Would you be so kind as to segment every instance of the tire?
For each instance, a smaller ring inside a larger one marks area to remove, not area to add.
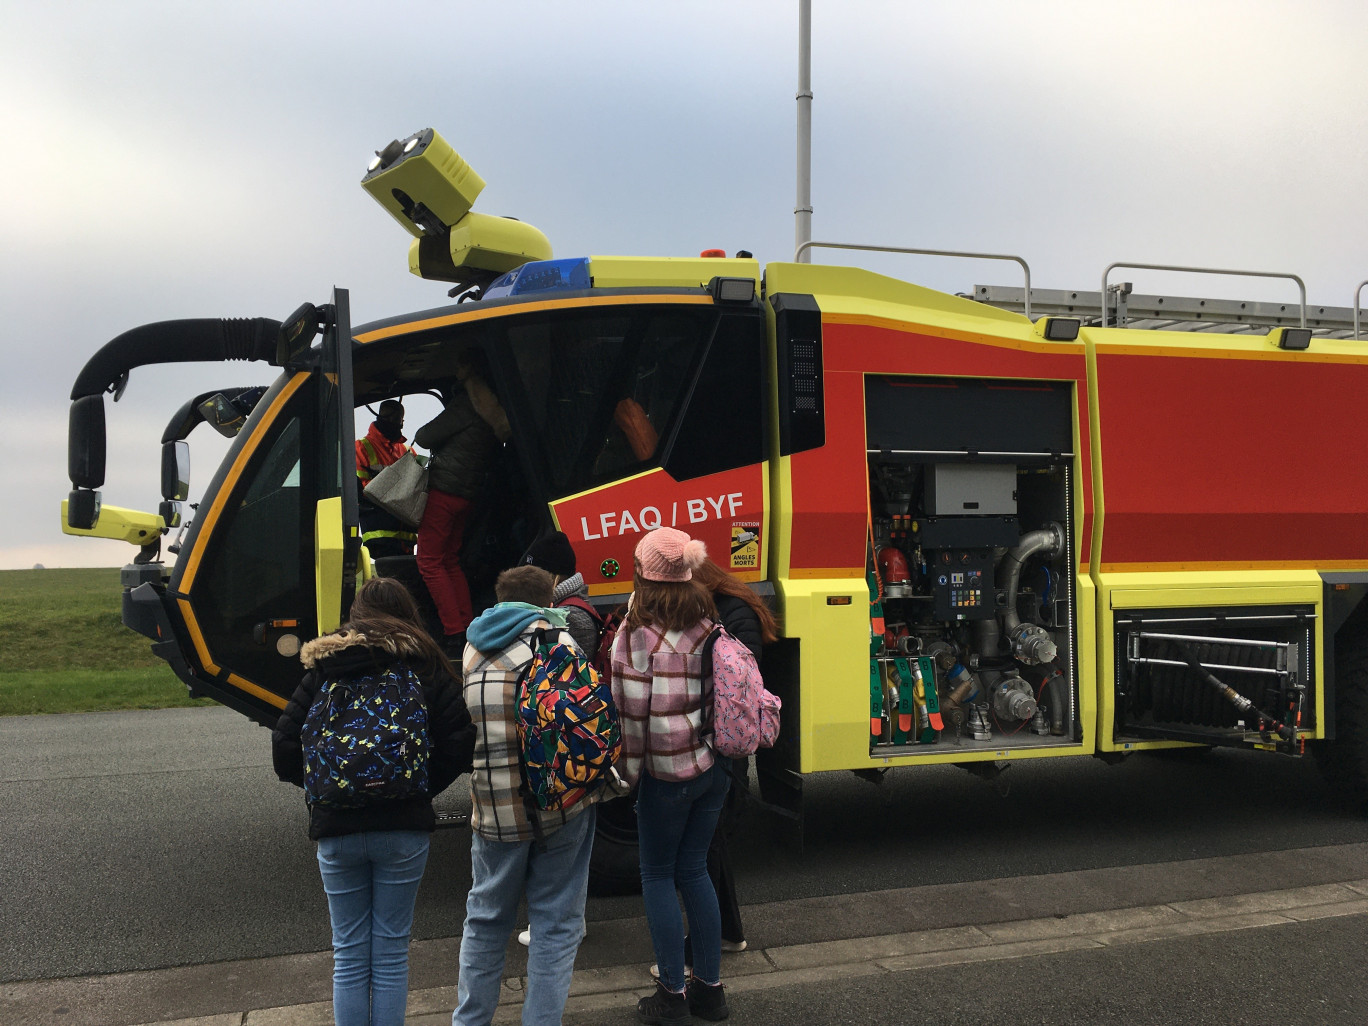
[[[641,893],[641,884],[634,792],[628,795],[599,803],[597,811],[596,831],[589,872],[589,892],[598,898]],[[738,776],[730,787],[718,827],[726,837],[731,836],[739,826],[743,818],[748,788],[744,781],[749,768],[748,760],[737,759],[734,771]]]
[[[1337,797],[1358,811],[1368,808],[1368,634],[1357,633],[1337,642],[1335,654],[1336,675],[1335,690],[1336,738],[1331,741],[1317,743],[1313,748],[1320,769]]]
[[[641,887],[634,794],[598,803],[596,831],[590,862],[588,886],[591,894],[598,897],[607,897],[640,893]]]

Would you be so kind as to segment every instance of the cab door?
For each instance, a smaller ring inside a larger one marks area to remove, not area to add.
[[[331,317],[325,324],[321,353],[319,412],[322,422],[319,452],[329,465],[322,470],[314,520],[315,536],[315,621],[316,635],[337,629],[349,609],[354,595],[361,543],[360,537],[354,429],[353,346],[348,291],[334,288]]]
[[[207,695],[271,726],[303,674],[298,654],[303,642],[337,627],[353,598],[360,546],[354,456],[352,346],[348,293],[336,288],[330,304],[316,309],[322,342],[287,362],[283,373],[261,399],[208,487],[168,585],[166,604],[189,672],[191,691]]]

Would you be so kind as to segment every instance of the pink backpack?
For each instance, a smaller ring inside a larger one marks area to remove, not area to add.
[[[773,747],[779,733],[781,700],[766,690],[756,659],[751,651],[719,626],[706,639],[702,652],[702,675],[705,689],[711,688],[712,710],[710,746],[720,755],[730,758],[748,757],[761,748]]]

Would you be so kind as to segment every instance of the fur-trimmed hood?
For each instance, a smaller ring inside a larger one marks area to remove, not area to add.
[[[346,628],[321,636],[303,644],[300,653],[300,660],[306,668],[313,669],[324,659],[345,654],[361,654],[362,649],[377,648],[391,656],[410,657],[422,656],[422,651],[410,636],[399,634],[384,635],[376,638],[370,638],[360,632]]]

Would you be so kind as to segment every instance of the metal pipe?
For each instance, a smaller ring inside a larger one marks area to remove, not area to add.
[[[999,578],[1005,589],[1005,608],[1003,612],[1003,628],[1015,657],[1024,663],[1041,664],[1052,662],[1057,654],[1057,648],[1047,632],[1035,625],[1021,623],[1017,610],[1017,600],[1021,570],[1028,559],[1040,553],[1053,557],[1063,551],[1065,542],[1063,529],[1058,523],[1052,523],[1045,528],[1023,535],[1018,545],[1009,551],[1002,561]]]
[[[813,95],[811,91],[810,69],[811,61],[811,0],[799,0],[799,56],[797,106],[797,193],[795,211],[795,245],[800,248],[811,239],[811,111]],[[800,257],[795,262],[811,262]]]
[[[1360,313],[1361,307],[1360,303],[1361,293],[1364,287],[1368,285],[1368,279],[1359,283],[1355,291],[1353,330],[1354,332],[1353,336],[1356,341],[1360,339]]]
[[[1298,275],[1288,273],[1209,268],[1187,266],[1121,262],[1115,262],[1105,269],[1102,276],[1101,297],[1101,327],[1108,327],[1107,303],[1108,283],[1110,271],[1118,268],[1154,270],[1256,277],[1279,278],[1291,280],[1297,283],[1300,294],[1300,327],[1306,327],[1307,317],[1306,289],[1303,281]]]
[[[996,659],[1000,657],[1000,632],[996,618],[974,621],[972,630],[976,649],[981,657],[988,659]]]
[[[798,244],[794,258],[795,262],[807,262],[804,258],[812,248],[824,248],[937,256],[945,256],[975,259],[1008,260],[1018,263],[1023,270],[1025,282],[1023,308],[1025,317],[1031,318],[1030,305],[1031,279],[1029,266],[1023,258],[1015,255],[873,245],[817,241],[803,241]]]
[[[1282,677],[1287,675],[1288,671],[1272,668],[1234,665],[1203,662],[1202,666],[1210,670],[1220,670]],[[1133,664],[1159,665],[1166,666],[1186,666],[1190,664],[1185,661],[1179,660],[1145,657],[1130,657],[1127,661]]]
[[[1275,649],[1286,649],[1289,643],[1259,639],[1246,639],[1185,634],[1174,634],[1140,631],[1135,635],[1142,639],[1149,639],[1188,642],[1198,642],[1258,648]]]
[[[1003,624],[1008,636],[1021,625],[1016,607],[1020,574],[1026,560],[1043,551],[1053,557],[1063,550],[1063,530],[1058,524],[1052,523],[1048,527],[1022,535],[1020,543],[1004,556],[1002,580],[1006,590]]]

